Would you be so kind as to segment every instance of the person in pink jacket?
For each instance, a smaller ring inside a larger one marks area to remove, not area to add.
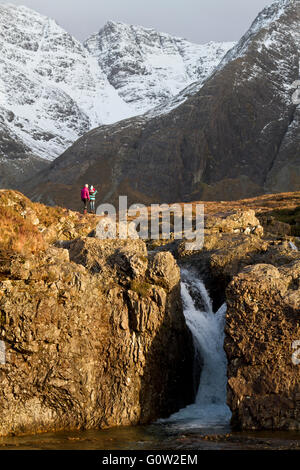
[[[81,198],[84,204],[84,214],[88,213],[87,212],[87,204],[90,199],[89,191],[89,187],[87,183],[82,189],[81,192]]]

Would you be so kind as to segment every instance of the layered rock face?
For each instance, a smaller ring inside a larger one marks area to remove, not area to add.
[[[0,279],[0,333],[1,347],[0,434],[4,435],[68,429],[84,429],[143,423],[165,416],[194,401],[193,371],[193,342],[183,316],[179,285],[180,275],[178,266],[170,253],[148,254],[143,241],[126,241],[100,240],[80,235],[80,222],[72,222],[73,229],[68,233],[66,226],[68,219],[59,214],[56,221],[52,213],[52,225],[61,227],[57,247],[50,245],[33,253],[13,252],[8,249],[1,234],[0,241],[1,260]],[[46,240],[54,241],[51,226],[46,229],[34,211],[42,206],[26,206],[26,198],[14,198],[6,192],[5,205],[16,212],[37,228],[42,227]],[[89,219],[81,219],[85,224],[89,225]],[[3,347],[5,351],[5,361],[3,361]],[[77,239],[72,239],[77,231]]]
[[[99,219],[93,215],[84,216],[64,209],[48,207],[30,201],[18,192],[0,191],[0,378],[0,434],[91,428],[143,423],[165,416],[193,401],[195,388],[193,367],[194,355],[192,339],[183,317],[179,285],[180,275],[178,266],[170,250],[179,258],[179,263],[198,271],[209,290],[216,310],[225,300],[228,304],[225,348],[228,359],[228,402],[233,414],[232,426],[241,429],[299,429],[299,366],[292,358],[294,342],[300,340],[299,319],[300,267],[299,240],[288,231],[288,223],[267,223],[271,208],[275,218],[276,206],[281,214],[285,210],[297,214],[300,200],[299,193],[263,197],[238,203],[208,203],[205,224],[205,242],[202,251],[186,252],[182,241],[175,240],[147,241],[148,251],[144,242],[139,240],[100,240],[94,237]]]
[[[300,260],[290,263],[279,268],[266,264],[259,264],[245,268],[229,285],[227,291],[228,308],[225,347],[229,361],[228,374],[228,403],[233,413],[232,424],[243,429],[265,429],[300,430],[300,404],[299,363],[293,362],[293,344],[300,339],[300,328],[299,324],[300,312]]]
[[[278,225],[274,223],[262,226],[260,220],[264,221],[268,216],[259,214],[258,210],[244,208],[232,210],[225,209],[221,210],[217,202],[215,212],[208,214],[205,219],[204,240],[204,245],[201,251],[186,251],[185,242],[181,242],[174,248],[174,252],[181,262],[191,264],[196,267],[200,276],[204,281],[212,297],[215,311],[226,301],[225,290],[230,281],[246,266],[261,263],[269,263],[279,266],[289,263],[299,257],[298,253],[292,249],[289,243],[288,238],[297,243],[294,238],[290,236],[290,226],[283,223],[279,225],[281,230],[278,234]],[[257,198],[256,203],[258,207],[261,201],[263,207],[263,198]],[[295,205],[300,201],[299,196],[295,198]],[[263,214],[269,213],[261,208]],[[279,198],[284,200],[284,194]]]
[[[111,126],[98,128],[85,135],[52,164],[49,171],[41,173],[35,182],[24,189],[33,198],[41,197],[47,204],[51,199],[62,204],[72,205],[65,199],[61,184],[75,192],[88,179],[100,187],[99,197],[106,202],[115,202],[119,194],[126,194],[131,202],[149,203],[200,200],[232,200],[270,192],[299,190],[299,140],[297,136],[298,108],[292,101],[293,83],[299,76],[299,32],[300,16],[298,0],[278,0],[260,14],[249,30],[234,49],[227,54],[215,73],[189,98],[183,93],[184,103],[164,115],[161,110]]]

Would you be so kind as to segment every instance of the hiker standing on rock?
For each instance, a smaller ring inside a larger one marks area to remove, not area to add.
[[[81,191],[81,198],[84,204],[84,214],[88,213],[87,212],[87,204],[90,199],[89,191],[88,187],[89,188],[88,184],[85,184]]]
[[[89,192],[90,200],[90,208],[92,213],[95,213],[95,201],[96,195],[98,191],[91,185],[90,188]]]

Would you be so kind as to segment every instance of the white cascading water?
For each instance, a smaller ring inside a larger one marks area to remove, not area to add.
[[[290,248],[294,251],[298,251],[298,249],[296,245],[291,241],[289,242]]]
[[[193,336],[196,355],[202,358],[202,367],[200,381],[195,403],[174,414],[168,419],[162,421],[181,427],[195,428],[222,427],[229,424],[231,416],[230,410],[226,403],[227,387],[227,358],[223,347],[225,334],[224,332],[226,311],[226,303],[215,313],[213,312],[211,299],[202,281],[191,271],[182,268],[181,275],[181,292],[186,322]]]

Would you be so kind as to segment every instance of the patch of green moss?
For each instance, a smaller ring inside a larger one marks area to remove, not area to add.
[[[130,284],[130,289],[135,292],[141,297],[144,298],[148,296],[151,288],[151,284],[150,284],[145,281],[141,281],[133,280]]]

